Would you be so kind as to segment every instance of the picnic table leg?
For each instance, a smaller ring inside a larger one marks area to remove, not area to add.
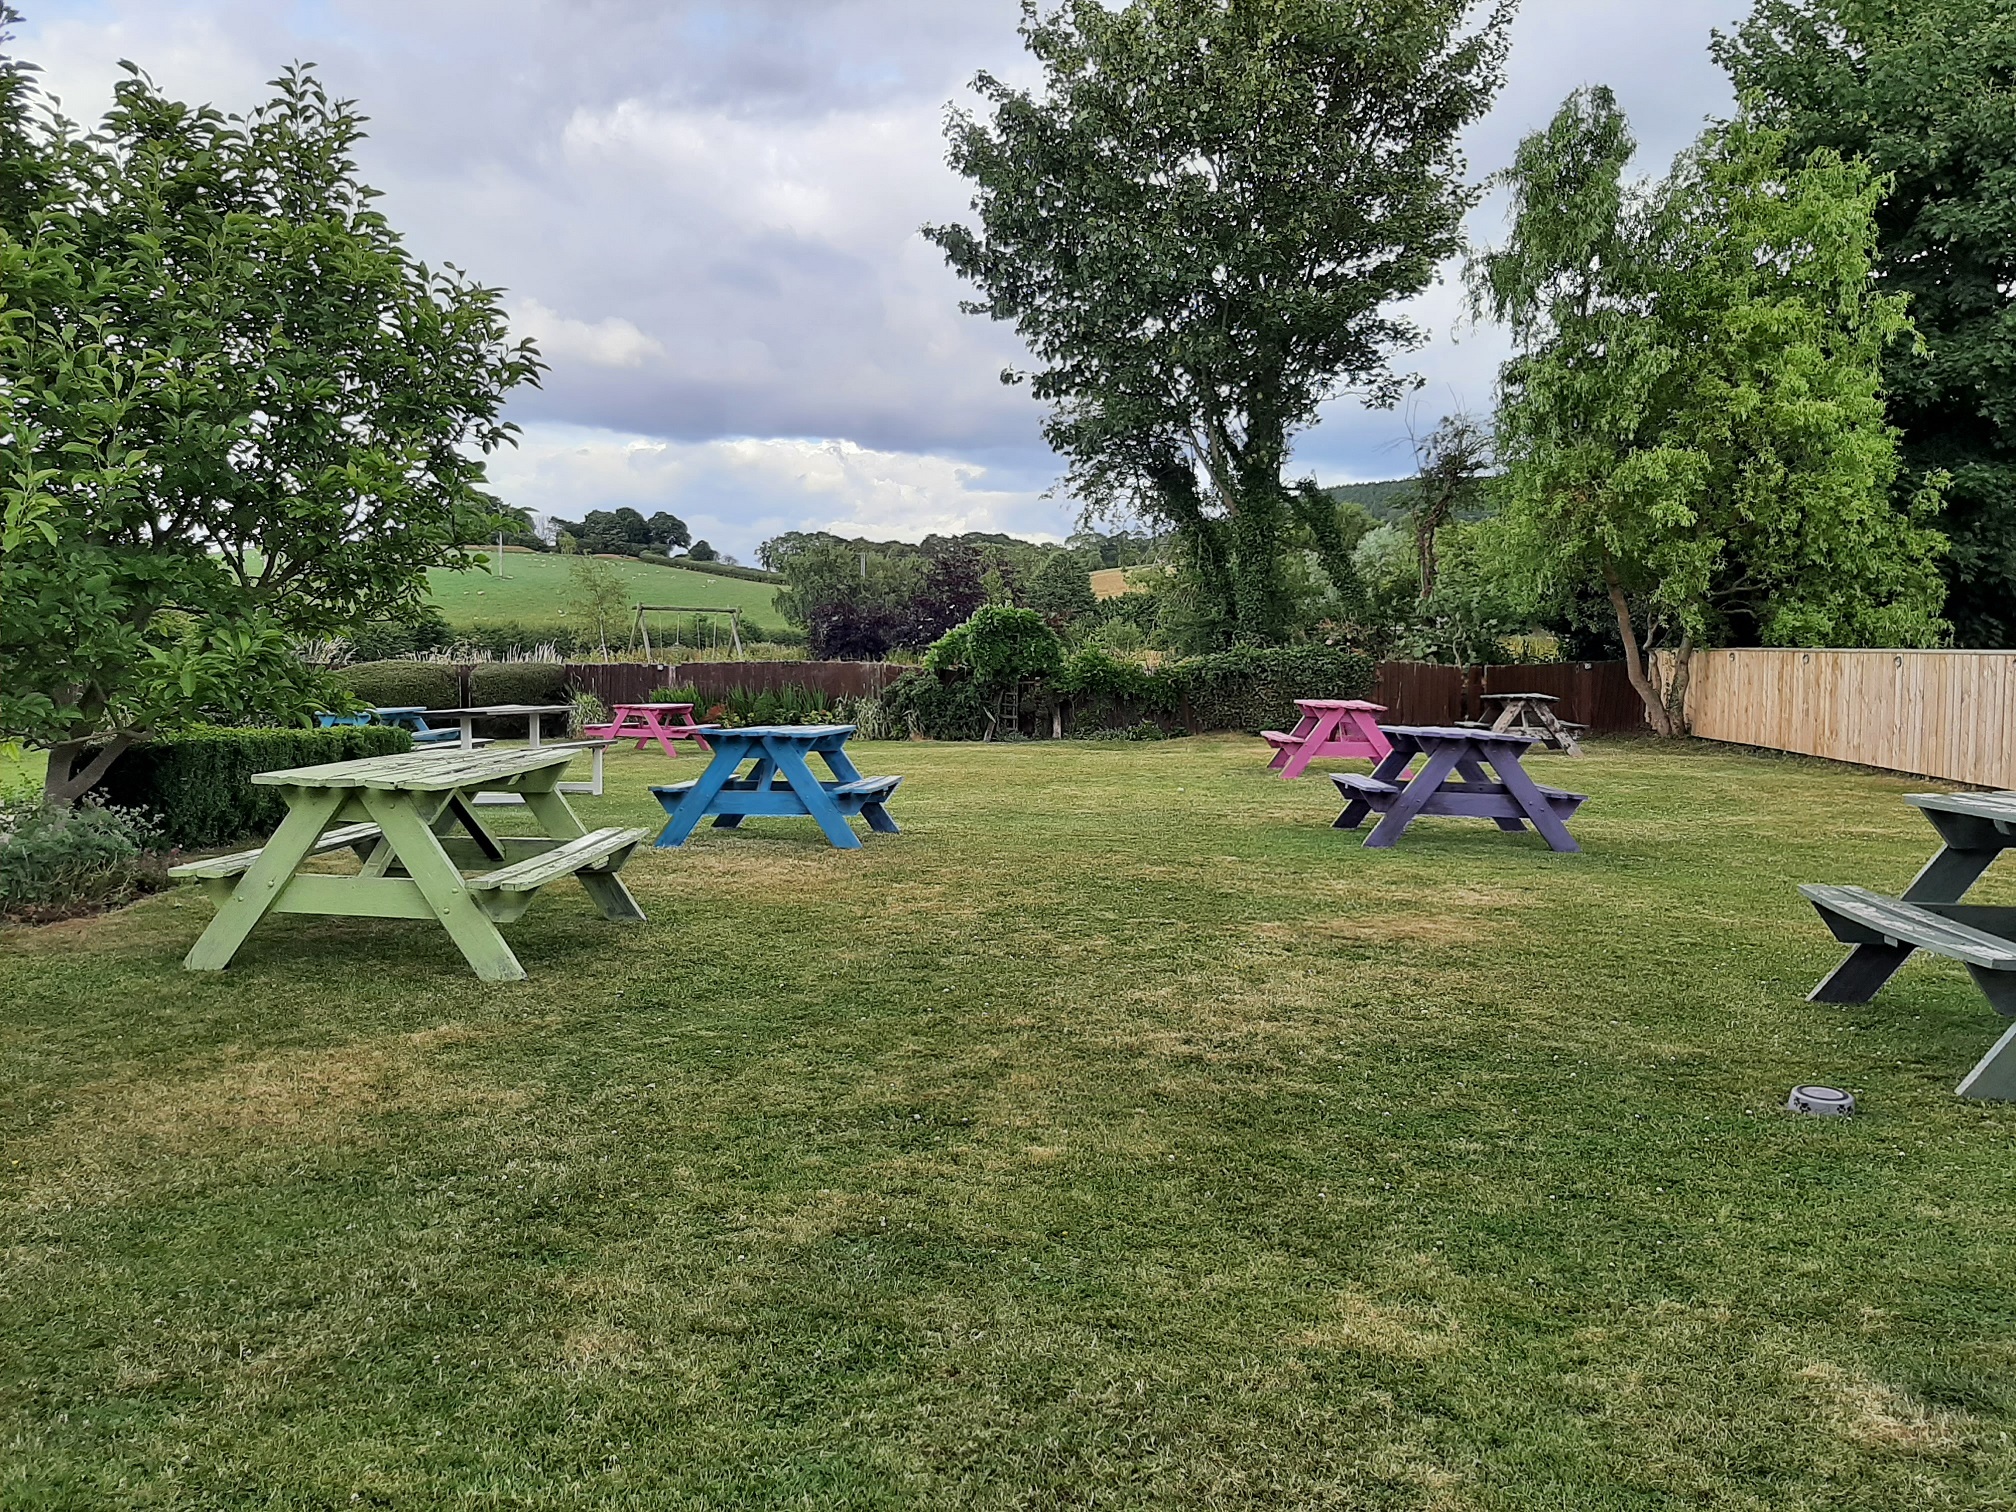
[[[1332,740],[1344,711],[1330,710],[1310,721],[1312,727],[1297,746],[1284,753],[1289,757],[1280,769],[1283,780],[1295,780],[1304,774],[1322,746]]]
[[[1366,848],[1392,848],[1453,770],[1461,751],[1461,746],[1444,743],[1427,753],[1421,769],[1398,796],[1365,842]]]
[[[1391,748],[1376,764],[1372,776],[1377,780],[1390,783],[1398,781],[1416,751],[1413,746],[1402,748]],[[1349,801],[1332,828],[1355,831],[1371,811],[1370,804],[1361,798],[1354,797]]]
[[[711,762],[694,785],[678,801],[670,811],[667,822],[654,844],[654,848],[676,847],[684,844],[728,781],[733,777],[735,769],[741,763],[725,761],[717,758]]]
[[[854,832],[832,797],[811,770],[803,755],[785,746],[774,752],[772,759],[831,843],[838,849],[862,849],[862,841]]]
[[[1300,742],[1309,734],[1317,717],[1303,712],[1294,729],[1289,732],[1293,740]],[[1282,770],[1293,753],[1292,748],[1284,748],[1275,751],[1268,765],[1269,770]]]
[[[292,789],[287,814],[252,866],[244,873],[184,960],[185,970],[224,971],[252,929],[264,918],[328,824],[343,804],[346,794],[336,789]]]
[[[1503,762],[1490,757],[1491,766],[1531,821],[1553,850],[1565,853],[1580,853],[1580,847],[1515,755],[1508,755]]]
[[[1872,1000],[1916,952],[1908,943],[1895,946],[1873,943],[1855,946],[1840,963],[1809,995],[1807,1001],[1837,1004],[1861,1004]],[[1960,849],[1949,842],[1930,860],[1902,895],[1902,901],[1914,903],[1959,903],[2001,852],[1997,848]],[[2012,1060],[2011,1074],[2016,1074],[2016,1060]]]
[[[614,870],[583,870],[574,873],[604,918],[616,922],[645,922],[648,916]],[[588,831],[556,786],[550,789],[526,790],[523,794],[527,806],[548,838],[566,840],[578,838]]]
[[[1547,732],[1551,743],[1565,753],[1579,758],[1583,753],[1573,733],[1561,722],[1551,706],[1541,705],[1537,715],[1541,728]]]
[[[1457,771],[1466,781],[1489,786],[1493,780],[1474,757],[1467,757],[1457,762]],[[1523,834],[1526,824],[1520,819],[1507,816],[1494,818],[1494,822],[1501,831]]]
[[[1508,699],[1501,707],[1501,711],[1490,727],[1491,733],[1497,734],[1504,732],[1518,722],[1518,716],[1524,713],[1525,707],[1521,701]]]
[[[774,777],[776,769],[775,763],[768,755],[757,757],[749,777],[745,780],[752,782],[756,792],[766,792]],[[747,815],[739,814],[719,814],[713,820],[713,827],[720,829],[739,829]]]
[[[2016,1026],[2012,1026],[1958,1085],[1957,1094],[1964,1098],[1981,1100],[2016,1101]]]
[[[527,975],[494,923],[470,893],[460,873],[441,848],[438,837],[416,809],[411,795],[366,789],[361,796],[366,808],[397,852],[401,866],[417,886],[450,937],[480,979],[495,982],[523,980]]]

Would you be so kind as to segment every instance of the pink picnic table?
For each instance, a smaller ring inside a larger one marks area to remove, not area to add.
[[[1269,769],[1279,770],[1285,781],[1300,777],[1312,761],[1319,759],[1356,759],[1383,760],[1391,753],[1392,745],[1376,718],[1386,707],[1362,700],[1315,700],[1296,700],[1303,714],[1294,732],[1265,731],[1262,737],[1276,748]]]
[[[611,723],[587,727],[585,733],[591,738],[605,740],[636,739],[636,750],[642,752],[653,739],[669,757],[677,758],[676,741],[691,740],[703,750],[712,750],[693,718],[694,705],[689,703],[620,704],[613,707],[615,718]]]

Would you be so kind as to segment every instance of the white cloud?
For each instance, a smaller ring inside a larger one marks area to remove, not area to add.
[[[843,440],[748,438],[688,442],[588,427],[540,424],[527,427],[520,446],[492,457],[489,468],[492,486],[505,501],[564,519],[580,519],[587,511],[627,505],[647,514],[666,509],[686,520],[695,535],[747,559],[764,538],[787,529],[827,529],[843,535],[914,541],[934,532],[1002,531],[1058,540],[1069,527],[1067,506],[1045,499],[1022,479],[1000,477],[983,465],[949,456],[874,450]]]
[[[609,317],[592,323],[563,316],[537,299],[528,297],[512,303],[510,310],[513,334],[534,338],[549,364],[576,361],[607,368],[638,368],[648,359],[665,357],[664,343],[646,334],[627,318]]]

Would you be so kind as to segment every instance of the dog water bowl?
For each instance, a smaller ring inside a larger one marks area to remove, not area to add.
[[[1837,1089],[1821,1086],[1808,1085],[1793,1088],[1786,1105],[1788,1110],[1797,1113],[1821,1116],[1846,1116],[1855,1112],[1855,1101],[1851,1094]]]

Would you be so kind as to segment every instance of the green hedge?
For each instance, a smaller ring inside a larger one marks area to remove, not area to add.
[[[1199,731],[1292,729],[1298,716],[1296,699],[1344,699],[1368,697],[1374,685],[1376,667],[1369,655],[1341,648],[1310,645],[1281,648],[1243,648],[1186,659],[1163,668],[1162,673],[1186,702],[1190,724]]]
[[[469,678],[470,706],[509,704],[544,705],[566,703],[569,697],[566,665],[550,663],[484,663],[473,666]]]
[[[274,788],[253,785],[249,779],[257,773],[402,752],[413,748],[410,733],[378,725],[325,730],[200,728],[143,742],[121,755],[94,792],[109,805],[145,811],[155,820],[166,843],[183,848],[208,848],[270,833],[285,815],[285,802]]]
[[[674,558],[660,552],[639,551],[636,558],[649,564],[676,568],[739,580],[766,583],[783,583],[784,575],[763,569],[710,561],[694,561],[687,557]]]
[[[933,670],[917,668],[905,672],[883,693],[881,702],[894,730],[900,734],[911,730],[931,740],[962,741],[982,739],[988,729],[987,709],[969,677],[945,677]]]
[[[368,705],[383,707],[421,707],[431,709],[451,708],[461,706],[461,680],[455,668],[433,663],[409,661],[383,661],[358,664],[340,670],[335,674],[339,683]]]

